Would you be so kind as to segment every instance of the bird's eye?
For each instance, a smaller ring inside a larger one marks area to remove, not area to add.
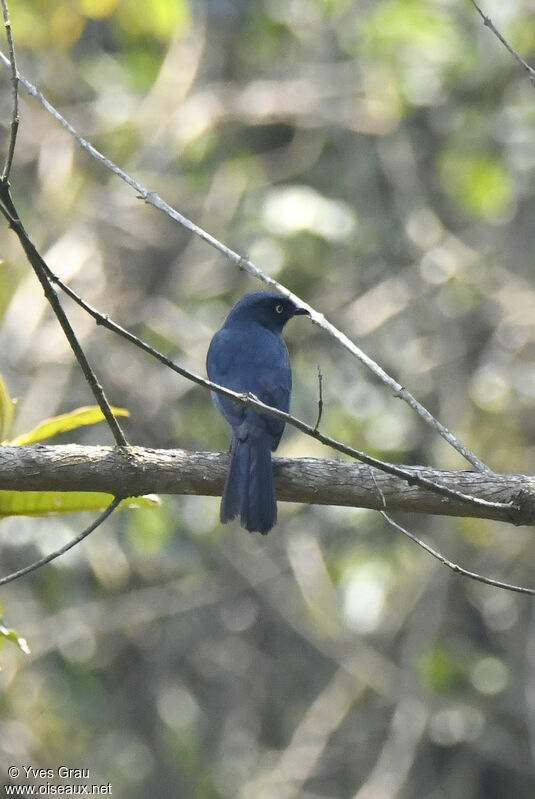
[[[283,313],[284,309],[284,307],[282,303],[280,303],[276,305],[275,308],[276,313],[280,314]]]

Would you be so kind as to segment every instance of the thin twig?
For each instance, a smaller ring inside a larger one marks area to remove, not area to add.
[[[118,445],[127,446],[127,441],[92,370],[54,290],[47,273],[47,266],[30,240],[23,226],[10,194],[9,187],[9,178],[14,157],[19,123],[18,98],[18,72],[16,64],[15,50],[10,21],[7,0],[1,0],[9,52],[9,61],[11,68],[13,101],[10,137],[5,161],[0,180],[0,210],[18,237],[27,256],[43,288],[45,295],[55,314],[107,421]],[[0,579],[0,585],[4,585],[34,571],[62,555],[79,543],[102,524],[120,503],[121,499],[116,497],[102,514],[70,542],[52,553],[39,559],[33,563]]]
[[[516,585],[489,578],[477,573],[468,570],[460,566],[447,558],[440,552],[397,523],[384,511],[379,511],[389,524],[402,533],[423,549],[429,554],[451,570],[463,576],[491,586],[519,593],[535,596],[535,588],[530,588]]]
[[[68,543],[51,553],[39,559],[31,564],[1,578],[0,579],[0,587],[38,569],[64,554],[78,544],[101,525],[111,514],[117,507],[122,500],[116,497],[105,510],[101,513],[97,519]]]
[[[485,26],[489,28],[493,33],[528,74],[530,80],[535,86],[535,71],[509,43],[496,27],[490,18],[485,15],[475,0],[471,0],[472,4],[481,17]]]
[[[43,106],[91,156],[137,191],[139,198],[163,212],[222,254],[235,265],[267,284],[309,311],[312,321],[332,336],[391,390],[394,396],[403,400],[438,434],[443,438],[480,472],[491,472],[490,468],[455,436],[452,432],[435,418],[410,392],[387,373],[358,347],[344,334],[300,298],[292,293],[284,286],[258,269],[251,261],[228,247],[168,204],[156,193],[148,189],[106,157],[78,133],[74,127],[59,113],[36,87],[24,77],[19,75],[19,80],[31,95],[37,98]],[[9,60],[0,51],[0,60],[9,65]]]
[[[85,378],[105,418],[118,446],[128,446],[128,442],[118,421],[114,415],[103,389],[96,376],[59,301],[58,296],[51,283],[49,268],[31,241],[19,217],[10,194],[8,182],[0,180],[0,211],[8,221],[10,227],[17,235],[26,255],[34,270],[46,297],[51,306],[81,368]]]
[[[0,210],[18,237],[23,249],[43,288],[45,296],[50,304],[79,363],[85,378],[93,393],[103,413],[118,446],[127,446],[128,443],[122,429],[113,413],[102,388],[86,358],[85,354],[50,282],[48,275],[48,267],[31,241],[21,221],[12,199],[9,187],[9,177],[14,155],[19,121],[18,108],[18,76],[15,57],[15,50],[7,4],[7,0],[1,0],[10,57],[8,62],[11,67],[13,91],[13,104],[11,134],[5,163],[0,182]]]
[[[11,69],[12,92],[13,98],[11,126],[9,143],[1,179],[8,182],[14,155],[19,124],[18,95],[18,73],[16,63],[15,51],[8,8],[6,0],[1,0],[5,28],[9,54],[9,62]]]
[[[323,410],[323,377],[319,363],[317,366],[318,378],[318,394],[319,392],[318,401],[318,414],[314,429],[316,432],[318,429],[321,421]]]
[[[383,506],[383,510],[379,511],[389,525],[403,534],[448,568],[457,573],[479,582],[483,583],[506,590],[535,596],[535,589],[515,585],[492,579],[477,573],[469,571],[451,561],[444,556],[440,551],[436,550],[399,524],[393,520],[391,516],[386,512],[387,505],[384,493],[378,484],[371,468],[370,473],[374,484]]]
[[[266,415],[275,417],[293,426],[327,446],[404,480],[410,485],[420,485],[446,497],[488,508],[504,510],[509,509],[514,513],[516,506],[511,503],[495,503],[458,492],[393,464],[382,461],[347,445],[322,433],[310,425],[291,415],[264,403],[252,394],[240,394],[210,381],[182,367],[115,322],[92,307],[55,275],[51,271],[45,263],[49,279],[57,284],[60,288],[101,325],[113,331],[143,350],[180,375],[202,387],[228,397],[244,407],[255,409]]]

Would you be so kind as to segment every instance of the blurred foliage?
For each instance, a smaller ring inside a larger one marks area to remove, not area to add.
[[[11,0],[10,9],[20,69],[92,143],[176,207],[305,298],[364,348],[497,471],[533,473],[535,456],[535,230],[532,217],[535,188],[535,89],[467,2],[449,0]],[[89,767],[92,783],[112,782],[114,796],[142,799],[155,794],[196,799],[344,799],[532,796],[535,743],[535,621],[531,600],[467,582],[431,562],[370,511],[280,504],[280,522],[266,541],[218,524],[218,500],[181,496],[153,509],[120,514],[62,559],[2,591],[5,621],[29,641],[31,657],[10,646],[2,649],[0,764]],[[153,209],[82,151],[35,100],[21,93],[21,126],[11,183],[24,224],[52,269],[92,304],[198,373],[203,371],[208,342],[236,298],[259,285]],[[324,431],[390,460],[466,469],[464,462],[323,333],[297,319],[286,330],[294,372],[293,412],[313,423],[317,413],[317,363],[324,373]],[[88,390],[14,237],[5,228],[0,237],[0,369],[19,399],[13,435],[88,402]],[[230,438],[208,395],[101,329],[65,299],[65,306],[111,401],[132,410],[124,426],[133,445],[225,450]],[[514,582],[534,585],[532,532],[482,521],[409,517],[402,522],[468,568]],[[8,519],[1,523],[3,574],[65,543],[85,521],[59,517],[50,520]],[[486,0],[484,10],[527,60],[535,64],[535,17],[531,2]],[[287,429],[279,452],[287,456],[330,456],[315,442]],[[2,71],[0,93],[3,149],[8,142],[11,94],[7,70]],[[108,430],[88,426],[68,435],[83,443],[112,443]],[[0,395],[1,419],[12,413]]]
[[[31,654],[26,640],[18,635],[17,631],[7,628],[0,620],[0,647],[4,641],[8,641],[16,645],[19,650],[25,654]]]

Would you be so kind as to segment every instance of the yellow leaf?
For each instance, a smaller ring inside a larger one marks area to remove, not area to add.
[[[26,654],[30,654],[30,649],[27,642],[23,637],[19,636],[16,631],[5,626],[1,620],[0,623],[0,640],[4,639],[8,640],[16,645],[20,650]]]
[[[81,426],[94,424],[103,421],[104,417],[101,409],[97,406],[86,406],[74,410],[68,413],[59,415],[43,421],[32,430],[26,433],[21,434],[9,442],[12,445],[25,445],[37,442],[51,437],[60,433],[66,432]],[[122,408],[112,407],[112,410],[115,416],[129,416],[130,414],[128,410]]]
[[[28,516],[37,517],[85,511],[102,511],[111,503],[113,496],[103,492],[83,492],[75,491],[69,492],[57,491],[7,491],[0,491],[0,519],[9,516]],[[143,496],[124,499],[119,505],[118,509],[131,508],[144,508],[158,506],[162,502],[157,495],[151,494]]]
[[[9,395],[5,383],[0,375],[0,442],[8,435],[12,424],[14,404]]]

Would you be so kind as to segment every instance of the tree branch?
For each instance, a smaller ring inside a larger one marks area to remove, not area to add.
[[[490,18],[484,13],[475,0],[471,0],[472,4],[482,19],[484,24],[499,40],[527,73],[530,80],[535,86],[535,71],[523,58],[509,43],[496,27]]]
[[[460,494],[471,494],[482,504],[468,503],[454,497],[439,496],[436,492],[364,464],[328,459],[303,458],[299,459],[273,458],[277,497],[284,501],[368,508],[378,510],[398,511],[499,520],[517,525],[535,525],[535,476],[486,473],[467,471],[441,471],[418,466],[404,466],[403,470],[415,476],[439,483]],[[132,496],[150,493],[220,496],[228,466],[228,453],[148,449],[139,447],[117,448],[72,445],[48,446],[38,444],[24,447],[0,446],[0,490],[28,490],[101,491],[120,496]]]
[[[117,508],[121,501],[121,497],[114,497],[106,509],[87,527],[78,534],[66,544],[26,566],[5,576],[0,578],[0,587],[14,581],[34,571],[51,562],[64,554],[82,541],[103,524],[103,523],[113,512]]]
[[[21,221],[12,199],[7,179],[0,178],[0,213],[6,218],[10,227],[17,236],[29,262],[33,269],[43,289],[45,296],[49,303],[79,364],[87,383],[104,415],[115,441],[118,446],[127,446],[127,441],[121,426],[113,413],[111,406],[92,368],[52,285],[50,275],[51,271],[42,257],[30,239]]]
[[[11,70],[12,92],[13,99],[12,106],[12,113],[9,144],[1,177],[2,181],[8,182],[14,155],[19,124],[18,97],[18,73],[14,46],[8,9],[6,0],[1,0],[4,23],[9,53],[9,59]]]
[[[452,571],[460,575],[481,583],[506,590],[531,596],[535,596],[535,589],[533,588],[508,583],[468,570],[446,557],[440,552],[431,546],[395,521],[385,512],[381,510],[381,514],[390,526],[407,537],[430,555]]]
[[[392,377],[342,332],[302,299],[288,290],[285,286],[263,272],[251,261],[230,248],[167,203],[155,192],[150,190],[104,155],[78,133],[74,127],[58,112],[37,88],[23,76],[19,74],[18,78],[29,94],[37,98],[44,107],[92,157],[138,192],[139,198],[161,211],[222,254],[235,265],[270,286],[302,307],[308,310],[312,321],[337,340],[340,345],[346,349],[388,387],[394,396],[403,400],[421,417],[426,424],[444,439],[478,470],[490,473],[490,468],[446,427],[427,410],[408,390]],[[6,65],[10,63],[4,54],[0,51],[0,61]]]
[[[410,483],[415,482],[423,486],[427,486],[443,496],[459,499],[462,495],[452,496],[455,492],[447,487],[436,484],[420,475],[404,475],[402,467],[382,461],[320,432],[317,427],[318,423],[313,427],[291,415],[263,403],[251,394],[240,394],[210,381],[182,367],[115,322],[108,316],[102,314],[87,303],[57,277],[43,261],[43,266],[49,279],[61,287],[63,291],[92,316],[98,324],[111,330],[151,355],[177,373],[198,385],[232,399],[239,404],[279,419],[295,427],[315,439],[341,453],[357,459],[369,465],[406,479]],[[486,501],[465,495],[463,501],[482,504]],[[491,471],[485,467],[481,471]]]
[[[121,427],[112,411],[102,387],[88,361],[85,354],[50,282],[48,267],[27,234],[11,196],[9,178],[15,151],[19,123],[18,96],[19,79],[7,0],[1,0],[2,11],[9,51],[9,62],[11,69],[13,99],[11,129],[7,155],[0,180],[0,211],[6,219],[11,229],[15,232],[48,300],[82,370],[86,380],[100,407],[118,446],[126,446],[127,442]]]

